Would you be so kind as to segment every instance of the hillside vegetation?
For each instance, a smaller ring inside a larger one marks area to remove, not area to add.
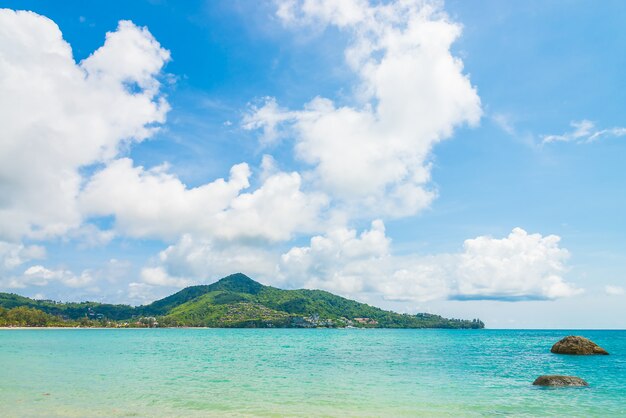
[[[210,285],[191,286],[165,298],[144,306],[112,305],[93,302],[69,303],[35,300],[12,294],[0,293],[0,307],[7,309],[24,307],[38,310],[55,318],[70,321],[82,321],[86,319],[95,324],[117,326],[261,327],[339,327],[400,328],[483,328],[484,324],[479,319],[469,320],[447,319],[437,315],[425,314],[410,315],[392,312],[354,301],[320,290],[285,290],[263,285],[238,272]]]

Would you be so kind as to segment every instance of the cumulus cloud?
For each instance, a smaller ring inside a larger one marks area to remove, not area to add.
[[[595,123],[588,120],[582,120],[580,121],[572,121],[570,124],[573,129],[569,132],[557,135],[545,135],[541,138],[543,143],[560,142],[590,143],[605,137],[620,137],[626,135],[626,128],[622,127],[617,127],[602,129],[596,128]]]
[[[44,247],[37,245],[26,246],[22,244],[17,244],[8,242],[0,241],[0,273],[3,273],[12,270],[21,265],[32,260],[42,259],[46,257],[46,251]]]
[[[44,246],[34,245],[27,246],[23,244],[18,244],[4,241],[0,241],[0,287],[9,288],[16,288],[25,287],[24,283],[29,281],[19,277],[22,275],[14,271],[19,267],[32,261],[46,258],[46,250]]]
[[[312,237],[309,246],[293,248],[281,256],[279,270],[283,279],[298,283],[307,288],[321,288],[347,296],[363,299],[363,295],[371,293],[379,294],[389,300],[415,300],[424,301],[447,297],[447,288],[445,266],[437,262],[431,257],[403,256],[394,256],[391,252],[391,240],[386,236],[384,224],[380,219],[371,223],[370,229],[357,234],[356,230],[344,228],[335,229],[324,235]],[[440,256],[439,261],[443,260],[445,256]]]
[[[318,214],[328,201],[321,193],[306,193],[301,190],[301,176],[297,173],[274,172],[266,176],[261,186],[251,192],[242,192],[250,186],[251,171],[246,163],[233,166],[228,180],[221,179],[190,189],[167,170],[167,166],[160,166],[148,170],[134,166],[132,160],[126,158],[112,161],[107,167],[95,174],[85,188],[80,198],[82,211],[91,216],[115,215],[116,231],[134,237],[154,237],[172,241],[189,232],[201,237],[229,240],[251,240],[278,241],[290,239],[294,233],[317,230]]]
[[[376,274],[373,268],[379,270],[379,265],[384,264],[390,256],[389,252],[390,240],[386,237],[384,223],[379,220],[373,222],[370,230],[362,232],[358,237],[356,231],[343,228],[333,230],[323,236],[315,236],[311,238],[309,247],[295,247],[282,255],[280,265],[281,274],[296,282],[302,283],[305,287],[330,289],[345,294],[354,294],[370,290],[371,282],[367,279]]]
[[[157,298],[165,296],[165,294],[158,293],[159,288],[144,283],[138,282],[132,282],[128,284],[128,286],[126,295],[129,300],[139,305],[149,303],[157,299]]]
[[[451,54],[450,48],[461,32],[461,26],[452,22],[435,3],[416,1],[401,1],[372,5],[365,1],[305,1],[280,1],[278,15],[286,24],[294,26],[334,26],[348,33],[351,40],[345,51],[346,62],[359,78],[354,106],[339,106],[329,99],[317,97],[297,111],[281,108],[273,98],[267,99],[265,105],[252,108],[243,125],[247,129],[263,129],[262,142],[271,142],[281,135],[290,135],[295,141],[295,150],[299,159],[313,166],[318,185],[347,206],[386,216],[405,216],[413,214],[429,205],[437,194],[430,185],[430,153],[435,144],[451,135],[456,127],[463,124],[477,124],[481,116],[480,100],[463,69],[462,61]]]
[[[572,296],[581,293],[581,290],[564,281],[562,276],[566,270],[565,263],[569,256],[569,252],[559,247],[560,237],[553,235],[543,236],[539,234],[529,234],[521,228],[515,228],[507,238],[499,239],[484,236],[466,240],[457,270],[456,283],[452,294],[453,298],[466,299],[526,300],[531,299],[554,299]]]
[[[169,285],[178,279],[196,283],[211,281],[237,271],[244,271],[253,276],[266,278],[276,276],[276,264],[278,260],[276,253],[268,249],[242,243],[230,243],[224,246],[211,240],[196,238],[189,234],[185,234],[179,241],[160,252],[149,269],[153,271],[159,270],[159,274],[164,273],[161,280],[152,280],[147,277],[143,277],[143,282],[152,285]]]
[[[141,276],[142,282],[148,285],[153,286],[183,287],[187,286],[192,283],[190,280],[182,278],[176,278],[172,277],[167,273],[163,267],[147,267],[142,269]]]
[[[18,289],[33,286],[41,287],[56,282],[68,287],[83,287],[92,283],[94,278],[92,272],[88,270],[83,271],[80,275],[76,275],[69,270],[65,269],[52,270],[38,264],[28,267],[24,270],[23,265],[46,258],[46,248],[38,245],[26,245],[0,241],[0,287],[10,289]],[[21,266],[21,273],[16,271]]]
[[[307,287],[319,287],[349,295],[365,292],[376,292],[391,300],[415,300],[422,301],[443,298],[463,300],[488,299],[513,301],[520,300],[554,299],[576,295],[582,291],[563,280],[568,252],[558,246],[559,238],[553,235],[544,237],[539,234],[529,234],[520,228],[515,228],[507,238],[499,239],[483,236],[465,241],[463,253],[443,254],[428,257],[415,255],[395,256],[389,253],[390,240],[385,236],[383,222],[377,221],[372,224],[372,229],[363,233],[358,238],[354,230],[339,230],[327,235],[312,238],[310,246],[294,248],[282,256],[281,263],[281,273],[293,278],[298,278]]]
[[[623,287],[614,285],[606,285],[604,288],[605,293],[610,296],[620,296],[626,294],[626,290]]]
[[[552,235],[529,234],[521,228],[516,228],[506,237],[500,239],[484,236],[466,240],[460,253],[428,255],[395,255],[391,250],[391,239],[386,235],[384,223],[376,219],[370,228],[360,233],[353,229],[335,227],[325,234],[312,237],[308,245],[293,247],[277,258],[275,251],[249,246],[221,246],[206,240],[196,240],[188,235],[159,254],[150,268],[159,279],[144,277],[143,283],[152,286],[173,286],[178,282],[208,283],[235,271],[245,272],[267,284],[285,287],[317,288],[364,300],[370,295],[379,295],[390,301],[428,301],[437,299],[518,301],[523,300],[551,300],[578,295],[582,290],[564,280],[569,252],[559,246],[559,237]]]
[[[162,251],[141,270],[140,280],[128,284],[128,296],[130,300],[140,303],[147,303],[167,295],[173,291],[189,285],[210,283],[220,278],[239,271],[244,272],[268,284],[281,284],[277,269],[278,253],[270,249],[265,245],[261,247],[240,242],[217,242],[213,239],[195,237],[190,234],[185,234],[179,240]]]
[[[79,295],[84,296],[98,294],[102,290],[97,286],[106,283],[108,287],[121,282],[127,282],[131,274],[132,265],[129,261],[112,258],[97,268],[84,269],[78,275],[66,267],[52,268],[46,267],[40,264],[35,264],[28,267],[21,273],[7,272],[0,279],[0,287],[11,289],[21,289],[33,287],[55,286],[51,291],[51,295],[61,295],[69,289],[80,289]]]
[[[106,161],[115,156],[126,143],[141,141],[150,136],[164,120],[169,106],[159,94],[159,73],[169,58],[169,52],[161,47],[148,31],[128,21],[121,21],[117,29],[107,34],[105,44],[78,64],[73,57],[71,47],[63,38],[58,26],[49,19],[31,12],[0,9],[0,125],[3,131],[0,146],[0,238],[15,241],[23,237],[42,238],[61,235],[81,224],[82,217],[76,203],[82,179],[79,170],[83,167]]]
[[[115,237],[114,231],[101,229],[95,225],[90,223],[84,223],[79,227],[71,230],[65,235],[65,239],[75,241],[79,248],[88,248],[105,246],[111,242]]]
[[[18,288],[30,286],[45,286],[54,281],[58,282],[69,287],[83,287],[92,283],[93,278],[88,270],[83,271],[80,275],[76,275],[69,270],[63,269],[52,270],[40,265],[34,265],[25,270],[20,280],[13,280],[13,286]]]

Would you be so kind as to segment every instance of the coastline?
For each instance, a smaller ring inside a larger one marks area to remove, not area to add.
[[[15,330],[65,330],[88,329],[96,329],[100,330],[107,329],[111,330],[128,329],[155,329],[157,328],[141,327],[135,327],[137,328],[129,327],[121,327],[117,328],[113,327],[58,327],[0,327],[0,331]],[[160,329],[166,329],[165,327]]]
[[[324,327],[312,328],[249,328],[243,327],[241,328],[231,327],[134,327],[60,327],[56,326],[52,327],[27,327],[13,326],[15,327],[0,326],[0,331],[19,330],[68,330],[85,329],[108,330],[134,330],[141,329],[145,330],[152,329],[230,329],[234,330],[243,329],[321,329],[348,330],[354,329],[359,330],[443,330],[460,331],[465,330],[488,331],[550,331],[567,333],[568,332],[601,331],[610,332],[621,332],[626,331],[626,328],[488,328],[474,329],[464,328],[460,329],[442,328],[386,328],[382,327],[362,328],[350,328],[346,327],[328,328]]]
[[[447,329],[452,331],[469,330],[474,330],[469,328],[456,329],[448,328],[402,328],[380,327],[336,327],[332,328],[324,327],[310,327],[306,328],[300,327],[230,327],[195,327],[191,326],[181,327],[82,327],[78,326],[74,327],[60,327],[56,326],[46,327],[26,327],[17,326],[13,327],[0,327],[0,331],[15,330],[44,330],[48,329],[57,330],[95,329],[100,330],[130,330],[141,329],[145,330],[154,329],[209,329],[214,330],[225,329],[238,330],[247,329],[251,330],[276,329],[295,329],[318,330],[325,330],[329,329],[336,330],[445,330]],[[486,328],[476,329],[479,330],[483,330]]]
[[[40,330],[51,329],[55,330],[58,329],[120,329],[122,328],[117,328],[95,327],[21,327],[15,326],[17,327],[0,327],[0,331],[5,330]]]

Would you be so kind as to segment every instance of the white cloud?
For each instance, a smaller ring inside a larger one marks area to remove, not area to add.
[[[510,135],[516,135],[516,130],[510,115],[501,113],[496,113],[490,116],[497,126],[505,132]]]
[[[114,231],[108,230],[103,230],[90,223],[84,223],[79,227],[71,230],[65,235],[65,239],[72,240],[77,243],[78,247],[83,249],[85,248],[89,248],[105,246],[111,242],[115,237]]]
[[[52,285],[60,285],[66,288],[80,288],[91,294],[96,294],[100,292],[100,288],[93,286],[98,283],[107,282],[111,284],[127,280],[130,275],[131,264],[127,261],[112,258],[102,268],[83,270],[79,275],[66,268],[50,269],[39,264],[35,264],[25,268],[21,273],[16,272],[17,268],[34,261],[46,258],[46,249],[38,245],[26,246],[22,244],[14,244],[0,241],[0,289],[21,289],[33,286],[40,287]],[[53,294],[57,293],[58,289],[50,289]]]
[[[30,279],[21,278],[19,273],[14,272],[17,268],[31,261],[43,259],[47,256],[45,247],[35,245],[27,246],[23,244],[17,244],[9,242],[0,241],[0,288],[21,288],[27,286],[23,283],[28,282]],[[36,281],[40,282],[42,281],[36,278]]]
[[[305,0],[303,1],[293,0],[278,1],[277,16],[283,21],[288,24],[294,25],[299,24],[320,24],[322,25],[333,24],[341,28],[356,25],[365,18],[369,10],[367,1],[363,0],[347,0],[339,2],[326,0],[321,1],[315,0]]]
[[[291,283],[308,288],[320,288],[341,294],[345,296],[358,297],[364,293],[379,292],[390,298],[407,296],[413,299],[429,299],[434,292],[406,294],[406,270],[404,265],[407,260],[391,256],[390,251],[391,240],[386,236],[383,222],[379,220],[372,222],[371,228],[358,235],[354,229],[338,228],[330,231],[323,236],[313,236],[308,247],[295,247],[282,255],[279,268],[282,277]],[[414,278],[420,274],[414,269]],[[425,285],[427,281],[421,281]]]
[[[559,238],[552,235],[544,237],[538,234],[528,234],[518,227],[505,239],[497,239],[483,236],[465,241],[463,252],[458,254],[443,254],[427,257],[415,255],[397,256],[389,254],[390,240],[385,236],[382,221],[372,223],[372,229],[357,236],[354,230],[338,230],[327,235],[312,238],[310,246],[294,248],[282,256],[280,269],[282,274],[309,287],[319,287],[353,296],[362,292],[376,292],[391,300],[417,300],[421,301],[444,298],[465,300],[476,299],[517,300],[540,299],[554,299],[576,295],[582,291],[562,279],[568,252],[558,246]]]
[[[80,64],[87,74],[88,78],[107,86],[118,88],[126,84],[134,83],[139,90],[130,93],[137,93],[144,98],[143,103],[148,98],[148,105],[145,109],[149,114],[153,114],[154,108],[150,102],[160,87],[160,83],[155,77],[170,58],[170,53],[161,46],[145,27],[139,28],[129,21],[120,21],[116,32],[107,32],[104,47],[100,48]],[[129,134],[120,136],[124,138],[135,138],[142,139],[149,135],[149,131],[142,119],[148,115],[128,115],[132,118],[140,116],[140,122],[131,124],[125,129],[130,129]]]
[[[477,124],[481,115],[480,99],[463,70],[462,61],[451,54],[450,46],[461,33],[460,26],[450,21],[437,5],[418,1],[400,1],[370,6],[366,1],[307,1],[281,1],[277,14],[286,24],[297,25],[335,26],[347,32],[352,39],[345,52],[347,64],[358,75],[356,106],[338,106],[331,100],[318,97],[306,104],[303,110],[291,111],[281,108],[271,97],[263,107],[256,107],[244,120],[244,127],[249,129],[264,128],[262,142],[271,142],[281,135],[291,135],[295,140],[295,150],[299,159],[314,166],[318,186],[362,216],[364,207],[371,214],[398,216],[411,215],[429,205],[437,194],[430,185],[430,153],[435,144],[451,135],[455,127],[465,123]]]
[[[271,97],[266,97],[261,103],[261,105],[250,105],[249,113],[244,118],[243,123],[243,127],[249,130],[258,129],[262,129],[261,144],[268,145],[275,143],[284,134],[279,131],[280,125],[289,120],[297,116],[297,113],[288,111],[287,109],[279,107],[275,99]]]
[[[173,241],[187,232],[199,237],[229,240],[251,240],[280,241],[290,239],[294,233],[318,230],[318,214],[327,202],[326,196],[318,193],[306,193],[301,190],[301,179],[298,173],[275,172],[266,176],[263,183],[255,191],[243,193],[249,187],[250,169],[245,163],[232,166],[229,180],[221,179],[190,189],[175,176],[167,172],[167,165],[146,170],[142,167],[134,167],[131,159],[120,159],[111,162],[107,167],[95,174],[85,188],[81,198],[81,207],[86,214],[93,216],[115,215],[117,231],[133,237],[155,237]],[[265,158],[266,169],[269,163]]]
[[[161,251],[151,268],[158,269],[166,273],[163,277],[167,277],[171,280],[190,280],[197,283],[211,281],[238,271],[246,272],[253,276],[267,278],[277,274],[276,265],[278,260],[276,253],[256,246],[236,243],[229,243],[225,246],[208,239],[199,239],[186,234],[176,243]],[[143,279],[146,284],[158,285],[156,281]]]
[[[62,295],[67,292],[68,288],[81,289],[80,297],[102,293],[98,285],[108,282],[107,288],[120,282],[127,282],[131,274],[132,265],[129,261],[112,258],[105,263],[100,268],[92,269],[85,269],[79,275],[66,267],[50,268],[37,264],[27,267],[20,275],[6,271],[0,279],[0,288],[13,289],[21,289],[34,286],[39,287],[49,286],[51,294]],[[23,263],[39,258],[44,258],[38,249],[36,253],[37,257],[22,261]]]
[[[312,237],[308,247],[295,247],[282,255],[279,268],[282,279],[309,288],[321,288],[347,296],[363,300],[368,293],[380,294],[387,300],[418,300],[422,301],[447,297],[447,286],[444,268],[429,257],[405,256],[395,256],[390,253],[391,240],[386,236],[383,221],[377,220],[371,223],[371,228],[358,234],[355,230],[340,228],[331,231],[325,235]]]
[[[185,234],[174,244],[169,246],[158,254],[141,272],[141,281],[129,283],[128,295],[129,299],[136,302],[146,303],[167,295],[167,289],[175,289],[190,285],[211,283],[220,278],[239,271],[244,272],[268,284],[279,284],[277,265],[279,259],[276,252],[253,245],[238,242],[218,243],[211,239],[195,238],[190,234]]]
[[[110,283],[114,283],[128,279],[131,273],[132,264],[130,261],[113,258],[111,258],[103,267],[99,269],[92,273],[92,274],[98,281],[102,280],[106,280]]]
[[[17,244],[1,241],[0,242],[0,273],[15,269],[17,267],[29,261],[34,260],[46,258],[46,251],[44,247],[35,245],[26,246],[22,244]]]
[[[156,125],[164,121],[168,106],[164,99],[158,96],[159,85],[158,76],[169,55],[145,28],[140,28],[127,21],[121,21],[116,31],[108,33],[105,44],[80,63],[75,63],[70,45],[64,40],[58,26],[49,19],[31,12],[0,9],[0,125],[3,131],[0,146],[0,232],[0,238],[18,240],[23,237],[43,238],[61,235],[81,224],[82,217],[76,203],[82,179],[78,169],[113,158],[126,143],[145,139],[157,129]]]
[[[380,266],[386,263],[390,256],[389,251],[390,241],[385,235],[385,229],[382,221],[378,220],[373,222],[370,230],[362,232],[358,237],[355,230],[343,228],[332,230],[324,236],[312,236],[309,247],[295,247],[282,255],[280,265],[281,275],[288,279],[291,283],[299,283],[306,287],[313,288],[323,288],[339,292],[343,294],[355,294],[370,290],[371,286],[370,279],[380,273]]]
[[[515,228],[507,238],[499,239],[484,236],[466,240],[464,244],[464,251],[461,255],[456,275],[456,284],[451,297],[462,299],[486,299],[509,300],[540,299],[554,299],[572,296],[581,293],[581,290],[565,282],[562,277],[566,270],[565,263],[569,256],[569,252],[559,247],[560,237],[553,235],[543,236],[539,234],[529,234],[521,228]]]
[[[560,142],[570,142],[587,143],[596,141],[604,137],[617,137],[626,136],[626,128],[622,127],[616,127],[604,129],[597,129],[594,123],[588,120],[582,120],[580,121],[572,121],[570,124],[573,129],[572,131],[558,135],[545,135],[541,138],[543,143]]]
[[[13,279],[11,288],[12,287],[20,288],[30,286],[45,286],[54,281],[69,287],[85,287],[93,282],[93,278],[88,270],[83,271],[80,275],[76,275],[69,270],[63,269],[52,270],[40,265],[35,265],[30,267],[25,271],[20,279]]]
[[[197,188],[189,189],[175,176],[167,172],[167,165],[145,170],[142,166],[134,167],[131,159],[123,158],[112,162],[92,177],[81,195],[81,206],[86,215],[95,216],[116,215],[116,226],[119,231],[134,237],[156,236],[173,239],[183,230],[191,230],[202,227],[202,221],[197,217],[203,213],[212,214],[225,210],[241,190],[249,186],[250,170],[246,164],[233,166],[228,180],[220,179]]]
[[[507,237],[500,239],[483,236],[467,240],[461,253],[422,256],[417,254],[395,255],[391,252],[391,241],[386,235],[383,221],[372,221],[371,228],[358,234],[356,230],[344,228],[333,228],[327,234],[311,237],[309,245],[294,247],[277,257],[275,251],[246,245],[220,245],[208,240],[199,240],[187,235],[160,253],[148,270],[158,278],[144,277],[142,283],[154,286],[173,286],[177,283],[208,283],[233,272],[241,271],[267,284],[283,287],[319,288],[361,300],[377,294],[390,301],[429,301],[438,299],[519,301],[524,300],[549,300],[574,296],[583,291],[564,280],[568,251],[559,247],[559,238],[553,235],[529,234],[517,227]]]
[[[128,286],[128,290],[126,295],[129,300],[137,304],[146,304],[166,295],[157,292],[160,288],[143,283],[137,282],[131,282]]]
[[[185,287],[192,283],[190,280],[182,278],[174,278],[168,275],[168,273],[161,267],[147,267],[142,269],[141,274],[142,282],[151,286]]]
[[[606,285],[604,289],[606,294],[610,296],[620,296],[626,294],[626,290],[622,287],[620,286],[610,285]]]

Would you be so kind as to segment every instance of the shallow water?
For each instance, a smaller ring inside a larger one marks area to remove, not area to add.
[[[626,331],[409,330],[243,329],[64,329],[60,330],[0,330],[0,416],[90,416],[286,416],[586,416],[626,416]],[[610,351],[610,356],[566,356],[550,354],[549,349],[554,342],[569,334],[584,335]],[[580,376],[589,382],[590,388],[549,389],[533,387],[531,382],[540,374],[563,374]]]

